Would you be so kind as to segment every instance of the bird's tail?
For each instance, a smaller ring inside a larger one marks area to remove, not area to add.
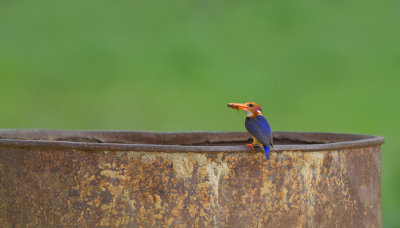
[[[263,147],[264,147],[265,154],[267,159],[269,160],[270,158],[270,148],[272,147],[264,145]]]

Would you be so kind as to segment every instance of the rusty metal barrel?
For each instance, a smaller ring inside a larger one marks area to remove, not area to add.
[[[274,144],[271,154],[271,160],[267,160],[260,148],[254,152],[244,144],[250,143],[250,136],[244,132],[203,132],[169,133],[116,131],[57,131],[35,130],[0,130],[0,224],[4,227],[201,227],[381,227],[381,145],[384,141],[383,137],[367,135],[324,133],[274,132]]]

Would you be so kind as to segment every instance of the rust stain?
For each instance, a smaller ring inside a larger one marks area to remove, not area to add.
[[[381,153],[379,145],[364,147],[314,151],[305,153],[297,150],[286,150],[271,155],[271,160],[266,160],[263,154],[236,151],[204,152],[170,152],[127,151],[66,149],[60,148],[0,147],[0,198],[0,222],[4,227],[47,226],[69,226],[90,227],[109,226],[160,227],[381,227],[380,181],[381,163]]]

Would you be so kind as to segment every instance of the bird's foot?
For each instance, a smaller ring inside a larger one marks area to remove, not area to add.
[[[255,151],[254,147],[255,143],[251,144],[247,144],[247,146],[249,146],[252,150],[254,153]]]

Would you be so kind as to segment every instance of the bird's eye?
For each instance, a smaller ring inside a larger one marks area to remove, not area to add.
[[[255,106],[252,104],[247,105],[250,107],[251,107]]]

